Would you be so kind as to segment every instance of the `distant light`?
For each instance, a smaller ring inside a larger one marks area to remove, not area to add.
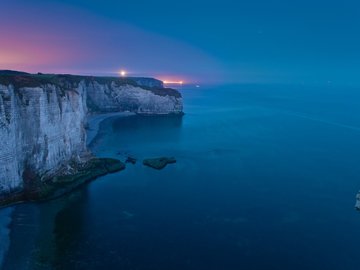
[[[128,74],[127,73],[125,70],[121,70],[120,73],[121,76],[124,77]]]
[[[165,84],[177,84],[181,85],[184,84],[184,81],[166,81],[166,80],[162,82]]]

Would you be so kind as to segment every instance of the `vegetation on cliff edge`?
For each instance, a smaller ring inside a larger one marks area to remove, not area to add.
[[[55,85],[64,90],[73,90],[77,87],[80,82],[84,81],[88,86],[88,84],[96,82],[100,84],[106,84],[110,86],[113,82],[114,83],[119,86],[124,85],[129,85],[136,86],[141,88],[152,92],[157,95],[162,96],[173,96],[178,98],[182,97],[180,93],[174,89],[161,87],[150,87],[138,84],[136,81],[136,78],[126,77],[105,77],[85,76],[65,74],[44,74],[40,73],[36,74],[31,74],[23,72],[14,71],[8,70],[0,70],[0,84],[8,86],[8,85],[12,85],[17,90],[21,88],[28,87],[38,87],[49,84]]]

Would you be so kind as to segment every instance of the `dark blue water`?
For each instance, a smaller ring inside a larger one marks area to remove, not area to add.
[[[125,171],[103,177],[69,195],[58,200],[41,204],[17,206],[12,241],[5,269],[59,269],[190,270],[287,269],[334,269],[359,270],[360,214],[354,210],[355,195],[360,187],[360,89],[347,89],[327,87],[251,86],[243,85],[182,90],[186,114],[182,119],[177,117],[141,117],[111,118],[102,123],[100,133],[91,147],[98,156],[124,158],[128,153],[140,159],[166,155],[176,157],[177,163],[158,171],[145,167],[139,162],[135,165],[128,165]],[[26,217],[35,228],[29,230],[18,217]],[[28,244],[24,246],[24,236]]]

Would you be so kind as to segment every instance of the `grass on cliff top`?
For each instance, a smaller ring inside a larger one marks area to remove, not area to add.
[[[131,78],[111,77],[103,77],[85,76],[65,74],[44,74],[40,73],[36,74],[31,74],[23,72],[12,71],[8,70],[0,71],[0,84],[8,86],[8,85],[12,85],[17,90],[21,88],[28,87],[38,87],[49,84],[53,84],[59,87],[63,90],[73,90],[83,80],[87,85],[91,83],[96,82],[100,84],[107,84],[109,85],[114,82],[116,84],[120,86],[123,85],[128,85],[137,86],[150,91],[157,95],[164,96],[168,95],[180,98],[181,94],[177,91],[173,89],[169,88],[151,87],[140,85],[135,81],[137,80]]]

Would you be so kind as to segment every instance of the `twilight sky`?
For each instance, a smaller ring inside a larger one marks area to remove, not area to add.
[[[219,1],[191,0],[174,1],[156,0],[149,1],[137,0],[0,0],[0,69],[14,69],[32,72],[49,72],[106,75],[114,75],[119,69],[125,69],[135,76],[152,76],[164,79],[178,79],[195,82],[303,83],[313,83],[360,84],[360,4],[358,0],[327,1],[317,0],[223,0]]]

